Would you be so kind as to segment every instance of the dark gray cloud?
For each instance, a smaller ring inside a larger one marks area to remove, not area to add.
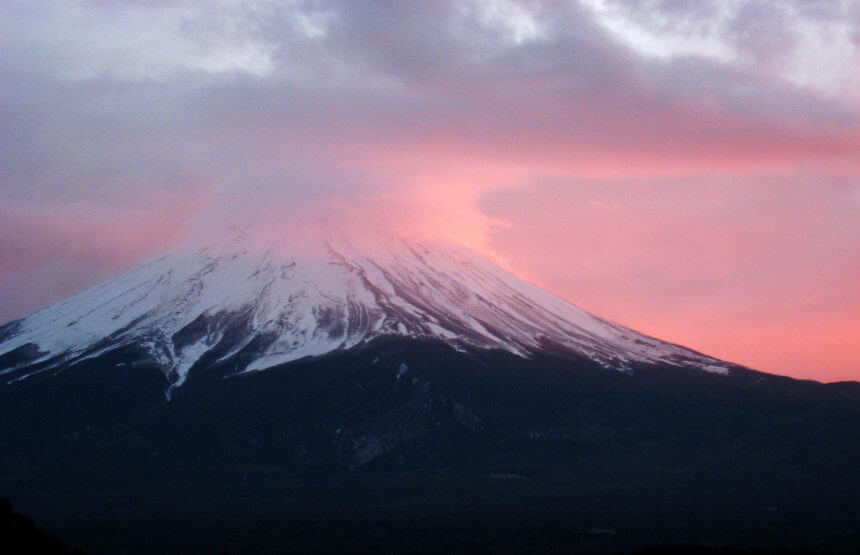
[[[598,18],[629,45],[643,53],[660,56],[686,54],[713,59],[762,75],[766,75],[797,85],[810,88],[821,94],[840,97],[856,107],[860,101],[856,68],[860,60],[855,37],[860,27],[860,4],[852,0],[711,0],[674,2],[662,0],[580,0],[594,8]]]

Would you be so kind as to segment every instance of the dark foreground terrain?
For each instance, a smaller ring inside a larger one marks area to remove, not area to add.
[[[860,383],[823,384],[786,379],[735,367],[728,376],[686,369],[640,366],[626,373],[604,368],[549,346],[529,360],[498,352],[459,352],[439,343],[391,340],[242,377],[228,377],[230,368],[206,361],[191,370],[188,382],[167,401],[163,373],[130,349],[0,386],[0,495],[68,545],[94,553],[245,553],[295,551],[559,551],[627,552],[652,546],[668,546],[851,553],[860,546]]]
[[[704,476],[677,475],[678,483],[668,484],[634,475],[623,481],[609,482],[605,474],[598,480],[560,476],[533,475],[523,478],[487,474],[411,473],[396,476],[371,474],[344,479],[294,482],[276,477],[273,469],[254,469],[246,480],[218,485],[191,480],[138,484],[107,490],[83,491],[29,491],[18,495],[22,510],[37,517],[41,526],[62,538],[67,545],[95,553],[231,552],[246,553],[298,550],[319,551],[567,551],[626,552],[645,547],[674,545],[772,550],[807,550],[813,552],[850,552],[858,547],[856,514],[848,514],[856,500],[820,498],[815,491],[776,491],[777,484],[750,483],[749,489],[726,488],[727,483],[697,484]]]

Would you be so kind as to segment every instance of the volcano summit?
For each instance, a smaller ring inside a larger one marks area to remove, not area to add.
[[[171,390],[182,385],[196,366],[223,366],[231,375],[269,369],[310,356],[319,356],[360,346],[380,337],[441,341],[457,351],[500,349],[526,358],[550,346],[586,357],[605,367],[628,372],[632,363],[645,363],[727,374],[728,364],[606,322],[518,278],[463,247],[448,243],[381,238],[371,246],[356,247],[345,237],[332,234],[291,254],[282,243],[258,248],[237,233],[229,248],[198,247],[181,250],[140,266],[119,277],[81,293],[29,317],[0,328],[1,374],[8,383],[105,355],[121,347],[135,346],[143,351],[141,361],[163,369]]]

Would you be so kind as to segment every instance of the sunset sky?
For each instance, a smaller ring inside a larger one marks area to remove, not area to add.
[[[724,359],[778,374],[829,381],[860,378],[860,4],[854,0],[664,0],[327,2],[94,0],[90,2],[10,1],[0,2],[0,323],[23,316],[196,236],[233,223],[256,222],[269,231],[312,214],[358,226],[370,221],[398,232],[447,235],[489,256],[515,273],[604,318]]]

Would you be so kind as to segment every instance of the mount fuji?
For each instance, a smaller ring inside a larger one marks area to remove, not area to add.
[[[564,545],[576,550],[618,552],[645,544],[672,541],[840,549],[859,541],[852,519],[860,512],[860,383],[823,384],[767,374],[716,359],[603,320],[519,278],[468,249],[449,242],[327,232],[262,242],[235,228],[228,239],[185,246],[29,316],[0,326],[0,491],[41,523],[93,551],[153,552],[413,549],[418,537],[431,552],[462,546],[465,536],[485,547],[490,535],[506,538],[505,547],[525,550]],[[545,534],[535,541],[533,525]]]
[[[606,322],[520,279],[465,248],[450,243],[378,237],[374,243],[357,246],[343,235],[328,233],[295,253],[278,243],[257,247],[237,229],[227,247],[200,246],[183,249],[154,260],[24,319],[0,327],[0,374],[7,384],[104,356],[119,348],[133,346],[142,351],[142,360],[161,368],[168,382],[168,394],[183,384],[196,366],[228,366],[233,375],[269,369],[300,359],[355,348],[381,337],[439,340],[458,351],[499,349],[525,358],[552,345],[593,360],[604,367],[626,372],[637,362],[727,374],[732,365]]]

